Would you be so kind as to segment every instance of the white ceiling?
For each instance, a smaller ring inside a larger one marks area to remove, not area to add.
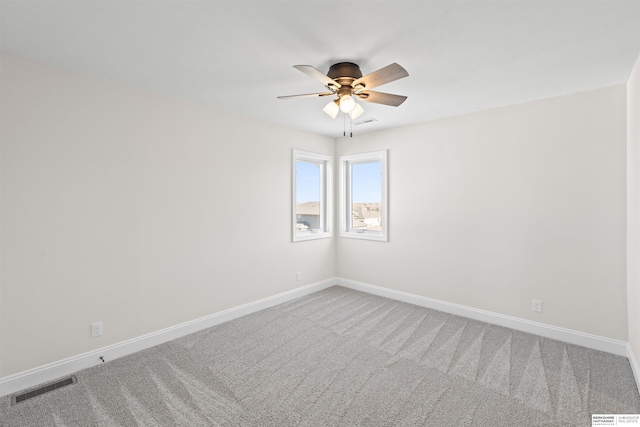
[[[0,46],[4,52],[186,98],[196,100],[283,125],[335,137],[342,136],[343,120],[330,118],[321,111],[328,98],[277,100],[276,96],[323,91],[323,85],[291,67],[296,64],[311,64],[325,73],[334,62],[348,61],[358,63],[364,75],[396,61],[409,71],[409,77],[375,89],[408,96],[407,102],[397,108],[363,102],[365,113],[359,120],[374,118],[378,121],[353,127],[355,134],[618,84],[625,83],[640,52],[640,0],[504,1],[279,1],[81,0],[14,1],[0,0]]]

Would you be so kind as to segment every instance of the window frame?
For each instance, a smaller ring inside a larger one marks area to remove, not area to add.
[[[295,242],[312,240],[333,237],[333,156],[300,150],[292,149],[292,241]],[[302,232],[297,229],[297,162],[299,161],[319,164],[323,166],[320,170],[320,224],[324,227],[316,231],[311,230]]]
[[[382,150],[371,152],[340,156],[339,161],[339,187],[340,237],[353,238],[380,241],[388,241],[388,171],[387,150]],[[359,230],[353,229],[351,221],[352,217],[352,180],[351,165],[359,163],[370,163],[373,162],[381,162],[381,231],[373,230]]]

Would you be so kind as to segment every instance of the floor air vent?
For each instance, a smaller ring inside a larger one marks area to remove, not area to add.
[[[11,396],[11,404],[12,406],[32,398],[52,391],[66,386],[77,382],[76,376],[71,376],[56,382],[22,394]]]

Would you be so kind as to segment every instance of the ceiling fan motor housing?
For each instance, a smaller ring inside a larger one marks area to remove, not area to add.
[[[353,63],[347,62],[340,62],[342,63],[337,63],[331,66],[327,75],[330,78],[336,81],[341,85],[349,86],[354,81],[359,78],[363,76],[361,71],[358,65]]]

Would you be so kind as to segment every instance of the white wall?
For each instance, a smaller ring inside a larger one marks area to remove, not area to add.
[[[627,85],[627,222],[627,293],[628,315],[628,335],[629,345],[637,363],[640,356],[640,58],[639,56]],[[637,379],[640,380],[640,372],[636,372]]]
[[[340,238],[337,243],[338,277],[344,278],[619,340],[627,341],[626,270],[626,159],[625,85],[554,98],[338,140],[337,155],[389,148],[389,243]],[[534,313],[531,309],[531,299],[543,300],[543,313]]]
[[[335,254],[333,238],[291,244],[291,148],[330,154],[334,153],[335,140],[254,120],[199,104],[5,55],[1,56],[1,113],[2,229],[1,346],[0,378],[308,284],[334,276]],[[90,339],[90,323],[104,321],[104,337]],[[303,281],[295,282],[295,271],[303,272]]]

